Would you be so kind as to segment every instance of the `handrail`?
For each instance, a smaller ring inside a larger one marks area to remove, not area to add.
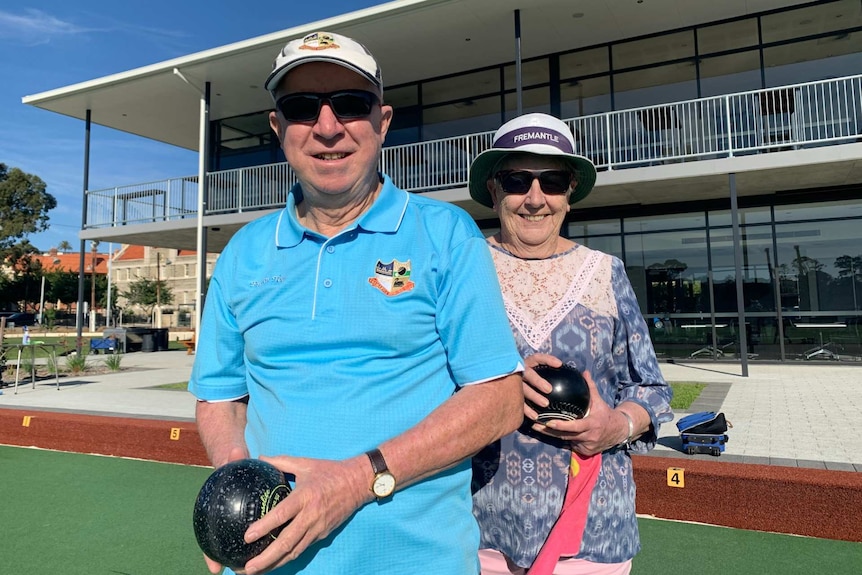
[[[837,144],[862,139],[862,74],[845,77],[636,108],[565,119],[574,134],[579,153],[591,159],[600,170],[615,170]],[[469,167],[474,157],[492,145],[493,131],[382,148],[379,167],[401,187],[414,193],[466,187]],[[198,176],[188,176],[87,192],[88,228],[113,227],[196,217]],[[297,180],[286,162],[207,173],[209,195],[206,215],[277,208],[284,204],[288,188]]]

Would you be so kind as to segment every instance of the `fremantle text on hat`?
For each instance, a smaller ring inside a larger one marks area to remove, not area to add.
[[[288,42],[275,59],[272,71],[265,82],[265,87],[275,98],[275,92],[282,78],[291,70],[299,65],[311,62],[327,62],[341,65],[365,77],[382,91],[382,76],[380,68],[370,51],[361,44],[350,38],[336,33],[316,32]]]
[[[472,199],[485,206],[493,208],[493,202],[486,182],[494,175],[490,173],[504,156],[514,153],[524,153],[561,158],[568,163],[576,175],[577,184],[570,196],[569,203],[573,204],[585,198],[593,188],[597,176],[594,164],[588,159],[575,153],[575,143],[570,129],[564,122],[550,115],[539,113],[533,113],[520,116],[506,123],[498,129],[494,136],[492,147],[478,155],[471,164],[469,179],[469,189]]]

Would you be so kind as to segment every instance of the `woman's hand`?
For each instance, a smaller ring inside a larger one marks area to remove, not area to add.
[[[622,443],[628,436],[628,419],[620,412],[610,407],[601,396],[589,372],[583,373],[590,392],[590,406],[588,416],[582,419],[570,421],[558,420],[550,420],[544,425],[536,422],[533,426],[533,430],[569,442],[572,450],[584,456],[595,455]],[[535,412],[531,410],[534,416],[530,418],[535,420]],[[545,389],[550,390],[550,384]],[[542,405],[547,405],[546,399]]]
[[[523,389],[525,399],[540,407],[546,407],[549,403],[548,399],[543,394],[549,393],[552,389],[551,384],[539,376],[534,369],[538,366],[543,365],[554,367],[558,367],[562,366],[563,362],[554,356],[546,354],[535,354],[524,358],[526,368],[522,376],[524,382]],[[524,415],[532,421],[535,421],[538,416],[537,412],[525,401],[524,408]]]

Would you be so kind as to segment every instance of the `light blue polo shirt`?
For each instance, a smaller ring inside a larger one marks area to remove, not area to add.
[[[189,389],[199,399],[213,401],[249,396],[246,438],[252,456],[281,454],[337,460],[356,456],[415,426],[463,385],[492,379],[515,371],[520,363],[487,245],[472,219],[457,206],[406,193],[386,178],[375,204],[351,227],[329,239],[301,226],[294,213],[302,191],[297,185],[290,192],[285,210],[250,222],[233,237],[219,259],[210,284]],[[367,504],[336,532],[275,573],[309,574],[411,572],[421,564],[425,573],[477,574],[478,529],[471,511],[470,460],[397,492],[388,502]]]

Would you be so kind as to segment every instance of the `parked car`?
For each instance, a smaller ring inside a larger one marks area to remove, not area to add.
[[[36,323],[36,315],[32,313],[22,312],[15,312],[4,316],[6,319],[6,327],[13,327],[34,326]]]

